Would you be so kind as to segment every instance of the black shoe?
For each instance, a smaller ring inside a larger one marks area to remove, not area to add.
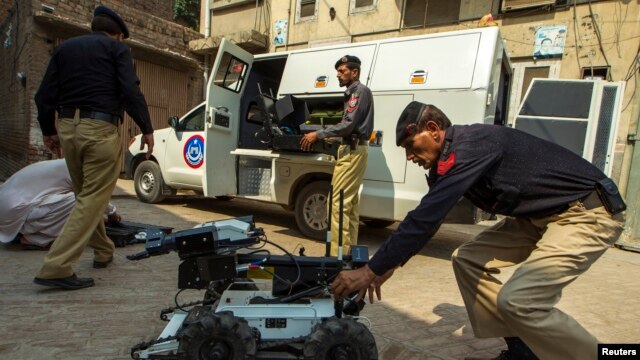
[[[75,273],[71,276],[63,278],[51,279],[47,279],[35,277],[33,283],[44,286],[57,287],[67,290],[75,290],[93,286],[95,281],[91,278],[78,278]]]
[[[507,345],[508,349],[506,356],[508,356],[503,358],[505,359],[533,360],[538,360],[538,358],[528,346],[518,337],[504,337],[505,341]],[[502,360],[500,357],[497,359]]]
[[[504,337],[505,341],[508,347],[508,350],[503,350],[497,357],[493,358],[465,357],[465,360],[538,360],[538,358],[526,344],[518,337]]]
[[[113,256],[106,261],[102,261],[104,262],[94,260],[93,263],[93,268],[98,269],[106,268],[113,260]]]

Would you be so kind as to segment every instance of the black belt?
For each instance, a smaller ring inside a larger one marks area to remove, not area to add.
[[[97,111],[85,110],[74,108],[58,108],[58,113],[59,117],[64,118],[74,118],[75,116],[76,110],[79,110],[79,118],[88,118],[105,121],[113,124],[117,126],[120,124],[120,117],[110,114],[99,112]]]
[[[596,191],[592,191],[589,195],[581,200],[580,201],[587,210],[596,209],[594,208],[602,207],[603,205],[602,201],[600,200],[599,196]]]
[[[369,140],[368,138],[366,139],[359,139],[358,141],[358,145],[364,145],[369,144]],[[350,139],[348,138],[342,138],[342,144],[345,145],[349,145],[350,143]]]

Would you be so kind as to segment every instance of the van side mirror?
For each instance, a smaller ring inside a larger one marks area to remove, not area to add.
[[[169,126],[173,128],[174,130],[178,130],[177,129],[179,122],[177,116],[173,116],[169,118],[168,121]]]

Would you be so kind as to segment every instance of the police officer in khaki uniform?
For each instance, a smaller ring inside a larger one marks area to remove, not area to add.
[[[44,260],[44,265],[34,280],[36,284],[72,290],[93,286],[93,279],[77,277],[72,267],[88,244],[94,250],[93,268],[104,268],[113,260],[114,244],[107,237],[102,216],[114,189],[120,171],[121,145],[119,128],[124,108],[142,130],[142,146],[148,145],[147,159],[153,151],[153,131],[145,98],[140,90],[130,50],[122,41],[130,36],[127,26],[117,13],[103,6],[97,6],[91,26],[93,33],[70,39],[61,44],[54,52],[35,99],[38,110],[38,117],[45,146],[59,156],[62,150],[71,177],[73,190],[76,195],[76,203],[62,231],[51,247]],[[56,111],[58,115],[57,130],[55,123]]]
[[[382,245],[367,266],[357,270],[341,272],[331,286],[340,298],[361,289],[360,297],[368,289],[371,302],[374,290],[380,299],[380,285],[392,275],[395,268],[404,264],[430,240],[449,211],[463,196],[485,211],[505,215],[505,219],[461,246],[452,255],[453,268],[475,335],[480,338],[505,337],[508,348],[495,359],[565,359],[588,360],[597,358],[597,340],[573,318],[556,307],[563,289],[589,268],[618,238],[623,228],[623,211],[626,207],[615,184],[595,166],[566,148],[508,127],[480,124],[464,126],[452,125],[446,115],[435,106],[412,101],[405,109],[397,123],[396,136],[397,145],[405,149],[407,159],[428,171],[429,192]],[[519,265],[511,278],[503,284],[494,275],[500,273],[500,268]]]
[[[374,113],[373,98],[370,90],[359,81],[361,62],[356,56],[347,55],[340,58],[335,65],[340,86],[347,88],[344,94],[344,113],[342,119],[339,123],[322,130],[306,134],[301,140],[301,146],[303,150],[308,150],[315,141],[330,138],[339,138],[343,142],[339,147],[332,178],[333,198],[331,221],[331,256],[338,256],[339,212],[340,190],[344,191],[342,237],[344,253],[348,253],[351,245],[356,245],[358,241],[359,213],[359,191],[367,164],[369,139],[373,130]]]

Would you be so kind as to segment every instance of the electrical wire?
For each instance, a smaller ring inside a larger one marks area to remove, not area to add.
[[[300,281],[301,277],[301,270],[300,266],[298,262],[293,255],[284,248],[276,243],[272,242],[267,239],[266,235],[264,235],[260,240],[264,242],[274,246],[281,250],[292,259],[292,260],[296,266],[297,270],[297,276],[296,281],[292,282],[287,279],[283,279],[285,284],[290,285],[291,288],[290,291],[292,290],[294,285],[295,285]],[[279,276],[275,277],[281,281],[282,281],[280,277]],[[266,271],[266,269],[261,269]]]
[[[578,47],[579,36],[578,35],[577,19],[576,0],[574,0],[573,5],[573,18],[574,34],[574,38],[576,55],[576,59],[579,67],[578,71],[582,71],[582,67],[580,62],[579,49],[583,46]]]
[[[597,20],[593,12],[591,4],[591,0],[589,0],[588,5],[590,15],[594,28],[595,33],[598,40],[600,50],[605,61],[606,65],[610,67],[610,64],[607,57],[603,46],[601,34]],[[609,71],[608,73],[608,78],[607,80],[611,81],[611,76]]]
[[[186,289],[180,289],[175,295],[174,300],[174,304],[175,302],[176,308],[177,308],[182,311],[187,312],[186,310],[182,308],[182,307],[178,302],[178,297],[181,292],[185,290]]]

